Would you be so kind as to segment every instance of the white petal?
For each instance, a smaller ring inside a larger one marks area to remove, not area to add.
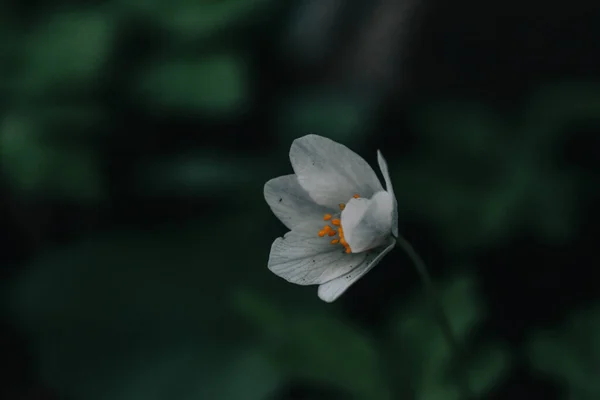
[[[264,187],[264,196],[268,204],[273,212],[290,230],[301,223],[305,222],[309,219],[322,220],[325,213],[331,213],[331,210],[317,204],[313,201],[305,190],[299,185],[296,175],[292,174],[275,178],[268,181]]]
[[[398,237],[398,217],[397,202],[394,191],[387,164],[381,152],[378,149],[377,153],[379,166],[384,178],[386,186],[386,190],[391,196],[393,201],[392,224],[392,233],[394,237]]]
[[[290,282],[302,285],[320,284],[332,280],[349,272],[361,264],[366,257],[366,253],[360,254],[345,254],[343,246],[330,244],[331,237],[318,237],[318,225],[312,235],[305,229],[300,232],[293,231],[288,233],[282,238],[277,238],[272,245],[268,263],[268,268],[274,273]]]
[[[367,256],[363,263],[352,271],[345,275],[320,285],[318,289],[318,294],[319,298],[327,302],[332,302],[338,298],[342,294],[353,284],[381,261],[381,260],[388,252],[392,250],[395,245],[395,240],[390,238],[388,247],[381,247],[375,251],[367,253]]]
[[[311,134],[295,140],[292,144],[290,151],[290,161],[301,185],[318,204],[334,208],[340,203],[345,203],[356,194],[369,198],[375,193],[383,189],[374,171],[364,159],[346,147],[327,138]]]
[[[353,199],[347,204],[341,215],[341,222],[345,239],[353,253],[357,253],[380,246],[385,242],[391,234],[392,227],[393,199],[389,193],[385,191],[377,192],[371,199],[362,199],[364,198]]]

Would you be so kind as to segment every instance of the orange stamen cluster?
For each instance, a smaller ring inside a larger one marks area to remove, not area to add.
[[[340,244],[344,247],[346,253],[351,253],[351,249],[347,242],[346,242],[341,224],[341,220],[339,218],[335,218],[330,214],[325,214],[323,218],[324,221],[328,221],[335,227],[337,227],[337,231],[329,225],[325,225],[318,233],[319,237],[323,237],[327,236],[332,237],[338,234],[338,238],[332,239],[330,243],[333,245]],[[340,211],[342,211],[346,208],[344,202],[339,204]],[[352,197],[357,199],[361,197],[357,193]]]

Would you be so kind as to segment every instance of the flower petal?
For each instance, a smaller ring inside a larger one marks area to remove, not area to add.
[[[303,285],[320,284],[332,280],[349,272],[361,264],[366,257],[366,253],[360,254],[346,254],[343,247],[339,245],[331,245],[329,237],[322,238],[317,236],[317,231],[312,234],[308,233],[306,228],[301,231],[290,231],[282,238],[277,238],[272,245],[268,263],[268,268],[274,273],[292,283]]]
[[[264,196],[266,201],[275,215],[291,230],[300,223],[304,223],[308,219],[322,219],[324,214],[332,212],[327,208],[316,204],[298,182],[296,175],[292,174],[275,178],[268,181],[264,187]]]
[[[345,239],[353,253],[357,253],[371,249],[382,245],[392,233],[393,199],[391,195],[385,191],[377,192],[371,199],[360,198],[351,200],[346,206],[341,215],[341,222]]]
[[[318,295],[321,300],[328,302],[332,302],[345,292],[348,288],[364,275],[371,269],[378,264],[385,255],[392,250],[395,245],[395,239],[390,238],[387,247],[382,246],[376,250],[367,253],[367,256],[361,265],[350,272],[342,276],[320,285],[318,289]]]
[[[384,178],[386,186],[386,190],[392,197],[393,201],[392,224],[392,233],[394,237],[398,237],[398,217],[397,202],[394,191],[387,164],[381,152],[378,149],[377,153],[379,166]]]
[[[290,161],[301,185],[309,194],[312,199],[319,204],[333,208],[340,203],[345,203],[356,194],[369,198],[375,193],[383,189],[374,171],[365,160],[342,144],[337,143],[327,138],[312,134],[296,139],[292,144],[290,151]]]

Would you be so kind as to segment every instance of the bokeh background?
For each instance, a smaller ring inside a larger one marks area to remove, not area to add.
[[[399,204],[401,231],[427,262],[453,327],[466,349],[464,368],[473,391],[482,399],[596,400],[600,398],[600,300],[597,268],[600,93],[600,9],[590,2],[506,1],[502,2],[390,0],[163,0],[51,1],[19,0],[0,3],[0,256],[2,297],[0,383],[1,397],[13,400],[207,400],[365,399],[459,400],[452,360],[415,269],[405,254],[397,249],[332,305],[318,300],[315,288],[290,285],[265,268],[271,243],[287,231],[265,204],[262,191],[266,180],[292,172],[287,153],[294,138],[313,132],[346,144],[374,165],[380,148],[388,160]]]

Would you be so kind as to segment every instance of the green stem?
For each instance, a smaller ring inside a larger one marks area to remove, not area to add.
[[[459,373],[459,384],[463,399],[468,400],[475,398],[469,387],[467,371],[464,364],[464,357],[463,350],[458,340],[452,330],[450,322],[444,310],[438,293],[426,267],[422,259],[407,240],[400,236],[397,239],[396,245],[402,248],[407,254],[415,266],[431,299],[443,333],[447,341],[453,352],[456,361],[462,373]]]

